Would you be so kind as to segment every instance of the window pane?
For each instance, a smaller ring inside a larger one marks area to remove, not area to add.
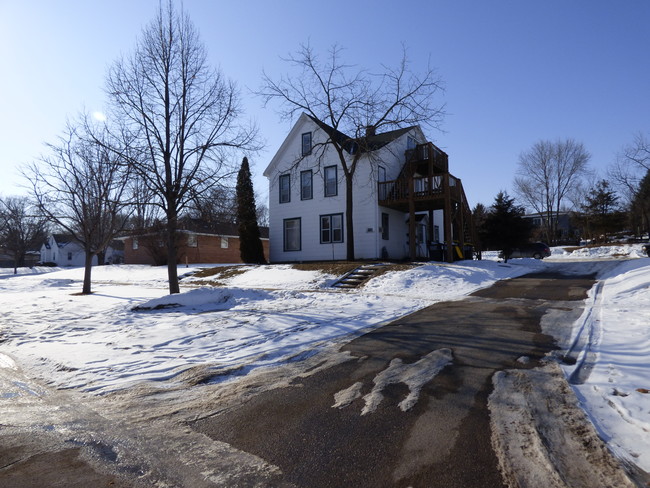
[[[300,219],[289,219],[284,221],[284,251],[299,251],[301,246],[300,233]]]
[[[325,168],[325,196],[337,196],[337,166],[330,166]]]
[[[331,242],[330,229],[330,217],[328,216],[322,216],[321,219],[321,242],[323,243],[327,243]]]
[[[313,178],[312,176],[312,172],[313,171],[310,170],[301,172],[301,199],[304,200],[313,198],[312,183]]]
[[[342,216],[341,214],[337,214],[332,216],[332,242],[343,242],[343,235],[342,231],[343,227]]]
[[[311,153],[312,145],[312,140],[311,136],[312,136],[311,132],[306,133],[302,134],[302,155],[305,156]]]
[[[417,145],[417,143],[415,139],[411,137],[408,137],[407,140],[407,149],[415,149]]]
[[[280,203],[286,203],[290,201],[290,175],[281,175],[279,183],[280,199]]]

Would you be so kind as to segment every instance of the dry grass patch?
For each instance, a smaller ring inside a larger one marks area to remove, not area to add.
[[[321,262],[297,263],[293,265],[294,269],[302,271],[319,271],[326,274],[337,275],[342,275],[362,265],[364,263],[344,261],[345,262]]]
[[[248,270],[248,266],[233,265],[235,266],[228,266],[209,268],[205,268],[193,274],[191,278],[185,281],[185,283],[202,285],[204,286],[208,285],[220,287],[225,285],[223,281],[242,274]],[[210,278],[214,278],[209,281],[192,281],[192,278]]]
[[[379,269],[373,277],[374,278],[382,275],[388,272],[392,272],[393,271],[397,272],[402,271],[406,271],[421,266],[421,264],[402,263],[400,264],[392,264],[381,267]]]

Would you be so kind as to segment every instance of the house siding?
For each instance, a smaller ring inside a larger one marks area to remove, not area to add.
[[[74,267],[85,266],[85,252],[78,242],[73,241],[58,243],[54,236],[50,236],[45,244],[42,245],[40,252],[40,262],[54,262],[57,266],[68,267]],[[93,256],[92,265],[96,266],[98,261],[97,256]]]

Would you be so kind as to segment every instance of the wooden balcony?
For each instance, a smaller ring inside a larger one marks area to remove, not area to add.
[[[415,205],[415,211],[443,209],[445,200],[445,188],[448,189],[450,201],[455,202],[461,202],[463,198],[462,187],[459,180],[449,173],[437,175],[432,175],[421,177],[414,177],[409,180],[405,178],[378,183],[378,203],[382,206],[406,212],[409,212],[410,194]]]
[[[444,173],[448,172],[448,155],[438,148],[433,144],[429,142],[427,143],[418,145],[413,149],[406,150],[405,161],[411,165],[420,169],[421,169],[420,174],[437,173]]]

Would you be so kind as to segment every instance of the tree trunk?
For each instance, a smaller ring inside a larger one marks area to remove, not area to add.
[[[177,215],[173,212],[168,212],[167,229],[167,264],[168,270],[169,292],[171,294],[180,293],[177,265],[177,252],[176,243],[177,221]]]
[[[354,236],[353,213],[353,174],[345,174],[346,192],[346,235],[347,239],[346,254],[346,258],[349,262],[355,260]]]
[[[87,250],[86,250],[85,254],[84,277],[82,292],[85,296],[87,294],[91,294],[91,277],[92,265],[93,253]]]

